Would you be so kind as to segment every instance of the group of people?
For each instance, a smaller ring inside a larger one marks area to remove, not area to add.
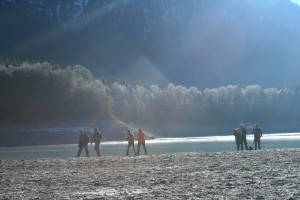
[[[129,155],[129,151],[130,147],[132,147],[134,152],[134,155],[139,155],[140,147],[141,146],[143,146],[145,156],[146,154],[147,156],[147,149],[145,145],[145,134],[140,127],[138,130],[138,138],[137,138],[138,140],[137,151],[135,150],[134,139],[135,141],[134,133],[130,130],[127,131],[126,140],[127,138],[128,144],[126,153],[127,157]]]
[[[135,145],[135,137],[134,133],[130,130],[127,131],[126,138],[128,142],[127,150],[126,151],[126,155],[129,156],[129,152],[131,146],[134,152],[134,155],[139,155],[140,149],[141,145],[142,146],[144,150],[144,154],[147,155],[147,149],[145,143],[145,134],[141,128],[139,128],[137,138],[138,142],[137,146],[137,150],[136,152]],[[237,146],[237,151],[241,150],[242,151],[243,151],[245,146],[245,150],[252,150],[252,146],[248,147],[247,140],[247,131],[243,124],[240,124],[240,127],[235,129],[234,130],[235,141]],[[77,157],[80,157],[82,150],[85,149],[86,156],[89,157],[89,153],[88,148],[89,138],[86,132],[82,131],[80,131],[79,141],[78,146],[79,148],[77,153]],[[95,150],[97,154],[98,158],[100,155],[100,144],[101,140],[106,138],[99,132],[98,128],[94,128],[94,134],[91,143],[95,143]],[[254,129],[253,129],[252,133],[254,137],[255,150],[260,149],[261,149],[260,140],[262,136],[262,131],[258,124],[256,124]]]
[[[82,131],[80,131],[80,133],[78,145],[79,148],[77,153],[77,157],[80,157],[81,153],[84,147],[86,155],[88,157],[89,157],[89,153],[88,148],[89,138],[86,132]],[[102,135],[98,129],[99,128],[94,128],[94,133],[93,138],[90,144],[95,143],[95,150],[97,154],[98,157],[100,157],[100,143],[101,139],[105,139],[103,135]]]
[[[244,146],[245,146],[245,150],[252,150],[252,147],[248,147],[247,142],[247,131],[243,124],[240,124],[240,127],[235,129],[234,130],[235,141],[237,146],[237,151],[241,150],[242,151],[244,150]],[[260,139],[262,136],[262,131],[258,124],[256,124],[254,129],[253,129],[252,133],[254,136],[254,138],[255,150],[260,149],[261,149],[260,140]]]
[[[145,155],[147,155],[147,151],[145,143],[145,134],[141,128],[139,128],[138,131],[138,141],[137,150],[136,152],[134,144],[135,138],[133,132],[130,130],[127,131],[126,140],[127,138],[128,144],[126,154],[128,157],[130,147],[132,147],[134,151],[134,155],[139,155],[140,147],[141,146],[143,146],[144,151]],[[76,157],[80,157],[82,150],[85,149],[86,156],[89,157],[89,153],[88,148],[89,138],[86,132],[82,131],[80,131],[80,133],[78,145],[79,148]],[[99,128],[94,128],[94,134],[91,143],[95,143],[95,150],[97,154],[98,157],[100,157],[100,143],[102,139],[105,139],[106,140],[104,136],[102,135],[98,129]]]

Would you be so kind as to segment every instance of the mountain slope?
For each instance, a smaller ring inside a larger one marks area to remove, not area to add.
[[[300,72],[297,66],[300,61],[300,26],[299,15],[300,7],[286,0],[263,1],[231,0],[224,2],[218,2],[206,0],[154,0],[150,1],[132,0],[111,1],[107,0],[97,1],[80,0],[68,1],[57,0],[49,1],[42,0],[24,1],[5,0],[0,3],[1,23],[0,56],[4,58],[31,59],[67,65],[81,64],[89,68],[97,76],[106,76],[110,75],[119,76],[130,79],[140,79],[146,77],[149,71],[159,70],[154,76],[162,76],[168,81],[183,85],[203,87],[210,87],[231,84],[245,85],[254,83],[269,86],[297,83],[297,77]],[[148,78],[148,83],[156,84],[157,80],[153,78]],[[272,71],[272,78],[265,77]],[[182,74],[190,75],[182,78]]]

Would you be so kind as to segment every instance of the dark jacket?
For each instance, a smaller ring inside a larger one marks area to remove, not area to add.
[[[262,136],[262,132],[261,128],[257,127],[255,127],[252,132],[254,134],[254,138],[257,139],[261,137]]]
[[[242,142],[242,136],[238,131],[236,128],[234,131],[235,141],[237,145],[241,144]]]
[[[103,135],[99,132],[94,132],[94,134],[93,138],[92,143],[95,142],[95,144],[99,144],[101,140],[103,137]]]
[[[81,133],[79,137],[79,142],[78,146],[81,147],[87,146],[89,141],[89,138],[86,133]]]
[[[132,132],[128,132],[127,135],[127,137],[128,143],[133,144],[134,142],[134,136]]]

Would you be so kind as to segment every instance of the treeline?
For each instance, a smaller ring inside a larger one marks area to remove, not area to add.
[[[125,121],[158,126],[164,126],[213,124],[223,124],[244,122],[285,123],[300,122],[300,85],[281,88],[263,88],[258,85],[251,85],[244,88],[235,85],[231,85],[217,88],[209,88],[201,90],[195,87],[188,88],[171,84],[164,88],[154,85],[147,87],[140,83],[129,83],[123,80],[112,78],[95,79],[89,70],[82,66],[62,67],[47,63],[31,62],[18,63],[1,62],[0,67],[0,103],[1,121],[21,122],[85,120],[90,118],[99,120],[113,114]]]
[[[101,81],[95,80],[89,70],[81,66],[76,66],[63,68],[47,63],[34,63],[24,62],[26,63],[0,64],[0,97],[1,95],[0,106],[0,121],[21,122],[59,121],[70,120],[79,120],[87,118],[91,116],[98,117],[109,115],[110,107],[109,103],[111,101],[106,92],[107,87],[103,85]]]
[[[144,124],[150,124],[166,126],[187,125],[194,125],[237,124],[241,122],[246,122],[253,123],[258,122],[271,123],[298,123],[300,119],[300,86],[295,86],[280,88],[263,88],[259,85],[250,85],[244,88],[235,85],[231,85],[217,88],[209,88],[202,90],[192,87],[188,88],[171,84],[164,88],[154,85],[147,88],[140,84],[130,84],[114,82],[112,84],[108,84],[109,90],[115,102],[114,110],[120,118],[135,121],[136,119]]]

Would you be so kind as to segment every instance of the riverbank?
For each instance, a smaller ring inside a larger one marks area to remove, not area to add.
[[[240,152],[194,153],[185,153],[165,154],[150,156],[128,157],[110,156],[85,158],[22,160],[1,160],[0,165],[0,199],[215,199],[225,198],[230,199],[300,199],[300,149],[282,149],[280,150],[268,150]]]

